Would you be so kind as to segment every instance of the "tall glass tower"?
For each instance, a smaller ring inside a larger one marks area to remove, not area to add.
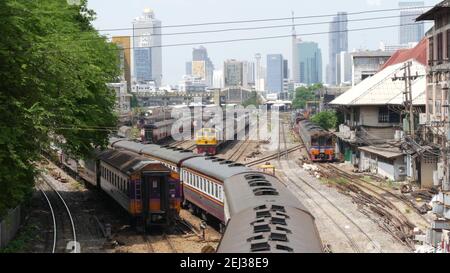
[[[162,77],[162,60],[161,37],[161,21],[154,18],[154,12],[150,9],[145,9],[143,15],[135,19],[133,22],[134,72],[134,78],[139,82],[154,81],[157,88],[161,85]]]
[[[423,38],[424,34],[424,22],[415,22],[415,20],[418,16],[424,12],[424,2],[399,2],[399,8],[401,9],[400,14],[399,44],[404,45],[413,42],[419,42]]]
[[[327,83],[332,85],[336,85],[337,81],[336,76],[336,59],[338,54],[343,51],[348,51],[348,21],[346,12],[339,12],[333,19],[330,24],[329,45],[329,62],[327,68]]]

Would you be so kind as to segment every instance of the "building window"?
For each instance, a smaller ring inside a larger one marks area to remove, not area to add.
[[[389,110],[389,108],[387,107],[380,107],[379,110],[379,114],[378,119],[379,123],[399,123],[400,121],[400,114],[396,112]]]
[[[447,47],[446,58],[449,59],[450,59],[450,29],[446,31],[446,49]]]
[[[437,36],[437,58],[439,65],[442,62],[443,58],[443,33],[439,33]]]
[[[434,65],[434,37],[430,37],[432,38],[429,38],[429,59],[430,65]]]

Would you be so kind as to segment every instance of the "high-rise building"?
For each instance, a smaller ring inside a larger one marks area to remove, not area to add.
[[[122,50],[119,50],[119,54],[121,75],[121,81],[126,81],[127,83],[127,87],[128,91],[131,91],[131,37],[129,36],[116,36],[112,37],[112,43],[116,44]]]
[[[213,76],[214,66],[208,55],[207,50],[205,47],[201,46],[199,48],[195,48],[193,49],[192,58],[192,75],[200,77],[204,80],[209,87],[213,86]],[[195,72],[197,73],[194,73],[194,69],[200,67],[202,62],[203,63],[203,67],[202,68],[203,71],[200,76],[197,69]]]
[[[255,63],[250,61],[244,61],[243,64],[243,87],[248,88],[255,86]]]
[[[162,76],[162,60],[161,37],[161,21],[155,19],[154,12],[150,9],[145,9],[143,15],[137,18],[133,22],[134,69],[134,78],[139,82],[143,82],[154,81],[157,87],[161,86]]]
[[[329,45],[329,61],[327,67],[327,83],[332,85],[336,85],[337,81],[336,76],[336,55],[343,51],[348,51],[348,21],[346,12],[339,12],[333,19],[330,24]]]
[[[322,54],[320,49],[317,43],[313,42],[301,42],[297,44],[298,53],[299,69],[299,83],[307,84],[308,85],[322,82]]]
[[[185,74],[188,75],[192,75],[192,62],[190,61],[188,62],[186,62],[185,71],[186,69]]]
[[[288,79],[289,77],[289,71],[288,64],[288,60],[284,59],[283,62],[283,79]]]
[[[352,57],[351,53],[342,51],[341,53],[337,55],[336,62],[337,62],[336,67],[337,67],[336,72],[337,83],[335,83],[339,86],[344,85],[350,85],[352,81]]]
[[[293,25],[292,30],[292,66],[291,71],[292,75],[292,79],[295,83],[299,83],[300,81],[299,63],[298,50],[298,45],[301,41],[301,39],[297,38],[295,28]]]
[[[273,93],[279,93],[283,91],[283,79],[284,71],[283,73],[284,64],[284,60],[282,54],[268,54],[267,57],[267,91]]]
[[[220,89],[224,88],[224,74],[222,70],[214,70],[213,75],[213,88],[216,88]]]
[[[259,53],[255,54],[256,65],[255,70],[255,85],[256,91],[262,91],[264,90],[264,86],[261,85],[261,80],[263,76],[262,72],[261,61],[261,55],[262,54]]]
[[[232,59],[224,62],[224,83],[225,87],[230,87],[243,86],[243,64],[241,61],[237,61],[237,60]]]
[[[419,42],[423,38],[424,34],[424,22],[416,22],[415,20],[418,16],[424,12],[424,1],[412,1],[410,2],[399,2],[400,14],[399,43],[402,45],[414,42]]]

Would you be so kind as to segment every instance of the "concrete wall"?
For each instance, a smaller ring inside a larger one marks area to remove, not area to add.
[[[422,159],[421,160],[420,165],[421,175],[420,180],[421,178],[421,187],[425,188],[429,188],[433,187],[433,172],[438,169],[437,168],[437,163],[433,161],[429,161]]]
[[[19,206],[15,209],[10,211],[9,214],[2,219],[0,221],[0,248],[5,247],[15,236],[20,226],[21,222],[21,210]]]
[[[370,152],[361,151],[361,155],[359,165],[359,171],[365,172],[369,172],[374,173],[387,178],[394,181],[401,181],[405,179],[405,176],[400,175],[400,167],[405,167],[404,159],[403,157],[399,157],[391,161],[389,160],[385,160],[374,154],[368,153]]]

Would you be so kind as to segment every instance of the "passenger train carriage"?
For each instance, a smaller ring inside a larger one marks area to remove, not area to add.
[[[145,145],[125,140],[116,139],[110,141],[111,148],[131,151],[152,160],[157,160],[180,173],[179,178],[182,184],[184,204],[205,217],[215,219],[221,223],[221,228],[225,233],[218,248],[218,252],[255,252],[280,252],[284,253],[293,252],[322,252],[322,243],[314,222],[314,218],[304,207],[297,198],[292,195],[277,178],[268,174],[256,171],[242,165],[211,156],[207,157],[196,155],[189,151],[153,145]]]
[[[130,151],[110,150],[97,153],[94,159],[83,160],[79,162],[78,175],[87,182],[99,188],[112,198],[132,216],[138,226],[151,227],[157,225],[169,225],[177,218],[181,207],[181,201],[182,189],[178,178],[178,174],[158,161],[148,159]]]

